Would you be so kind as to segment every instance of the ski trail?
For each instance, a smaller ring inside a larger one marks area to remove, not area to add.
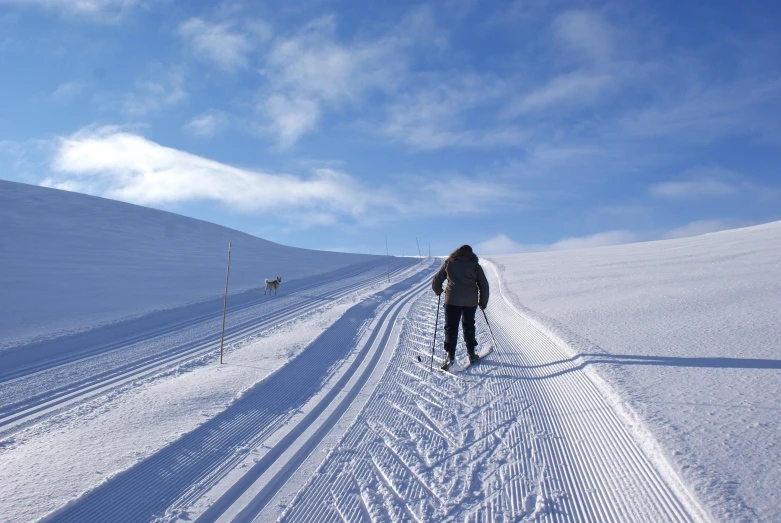
[[[221,312],[216,309],[207,314],[178,320],[159,328],[150,319],[129,337],[121,336],[125,326],[117,327],[118,331],[82,334],[67,339],[26,346],[10,355],[0,374],[0,436],[7,436],[27,425],[94,398],[183,364],[201,359],[219,343]],[[225,340],[227,346],[236,341],[257,335],[268,329],[297,318],[329,303],[384,281],[388,276],[387,262],[380,265],[376,263],[340,270],[317,281],[290,286],[283,295],[270,298],[256,292],[243,294],[231,302]],[[394,276],[410,269],[409,262],[394,266]],[[62,348],[60,357],[47,359],[44,355],[55,349]]]
[[[51,521],[146,521],[156,518],[175,519],[181,507],[187,507],[238,466],[252,450],[275,438],[284,429],[291,429],[222,498],[212,505],[212,513],[224,510],[289,446],[293,444],[351,383],[353,392],[342,397],[342,405],[351,402],[374,367],[366,364],[366,356],[373,347],[375,356],[370,360],[376,365],[382,345],[373,343],[378,337],[387,342],[393,321],[385,321],[390,316],[397,317],[407,294],[422,292],[421,274],[414,274],[352,307],[297,357],[248,391],[227,409],[195,430],[46,518]],[[380,324],[384,329],[374,328],[347,368],[342,363],[353,352],[367,325],[380,309],[390,303],[396,306],[385,309]],[[301,414],[313,397],[318,401],[302,419]],[[332,417],[337,420],[342,412],[337,408]],[[358,369],[364,369],[357,380],[353,379]]]
[[[703,521],[709,518],[668,467],[649,457],[635,438],[638,428],[628,428],[603,392],[564,350],[513,309],[496,290],[487,313],[498,345],[494,353],[464,373],[471,382],[458,381],[413,361],[417,355],[430,355],[436,300],[431,293],[417,299],[410,309],[388,368],[358,417],[282,513],[270,509],[261,514],[257,521],[343,521],[335,500],[353,499],[354,521],[371,520],[502,522],[519,521]],[[492,342],[482,314],[478,316],[478,342],[482,347]],[[487,270],[493,289],[500,289],[497,277]],[[458,358],[465,358],[464,346],[458,345]],[[364,512],[358,511],[358,499],[363,500]]]

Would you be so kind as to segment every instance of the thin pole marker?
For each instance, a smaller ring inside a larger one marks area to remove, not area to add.
[[[228,292],[229,276],[230,272],[231,252],[231,248],[232,244],[229,241],[228,258],[226,280],[226,285],[224,299],[224,308],[222,326],[222,332],[220,348],[220,364],[223,364],[223,355],[224,339],[226,319],[227,302]]]

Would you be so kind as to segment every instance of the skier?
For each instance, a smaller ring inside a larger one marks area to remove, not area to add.
[[[444,349],[447,356],[440,369],[447,371],[455,360],[455,353],[458,336],[458,325],[460,320],[463,328],[463,335],[470,363],[480,360],[475,351],[477,344],[475,333],[475,316],[478,305],[482,311],[486,308],[489,297],[489,285],[484,272],[470,246],[462,245],[447,258],[432,280],[432,289],[438,297],[443,291],[443,284],[446,278],[449,283],[445,292],[445,332]]]

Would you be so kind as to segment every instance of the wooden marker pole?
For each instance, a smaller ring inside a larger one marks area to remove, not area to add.
[[[231,253],[231,242],[229,242],[228,257],[227,269],[226,280],[226,285],[224,299],[224,309],[222,327],[222,332],[220,350],[220,364],[223,364],[223,355],[224,339],[226,319],[228,289],[230,269]]]

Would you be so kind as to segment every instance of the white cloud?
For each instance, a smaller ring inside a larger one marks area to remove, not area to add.
[[[125,132],[115,127],[87,128],[59,141],[59,148],[52,162],[52,169],[56,174],[41,183],[46,186],[97,195],[145,205],[163,204],[196,200],[213,200],[246,212],[292,211],[299,210],[316,217],[322,223],[331,220],[333,216],[356,216],[364,213],[369,203],[382,208],[384,204],[358,185],[349,175],[330,169],[316,169],[308,179],[284,174],[272,174],[234,167],[178,150],[162,146],[137,135]]]
[[[63,101],[71,98],[82,92],[84,89],[84,84],[77,82],[65,82],[58,85],[58,87],[54,90],[50,96],[50,99],[57,101]]]
[[[651,196],[669,199],[691,199],[727,196],[737,193],[739,188],[726,180],[737,178],[736,174],[729,170],[717,167],[699,167],[686,171],[683,175],[681,180],[670,181],[652,185],[649,189]]]
[[[477,252],[483,252],[487,255],[494,254],[507,254],[552,251],[581,249],[633,243],[639,240],[638,236],[630,231],[618,230],[594,234],[589,236],[565,238],[551,244],[523,244],[516,242],[507,236],[501,233],[476,245]]]
[[[209,137],[214,135],[222,129],[227,124],[227,116],[223,112],[215,110],[210,110],[195,117],[185,125],[185,129],[189,132],[195,135],[205,137]]]
[[[736,82],[692,82],[686,67],[697,67],[697,63],[680,65],[657,73],[656,89],[663,91],[671,90],[650,104],[629,111],[615,122],[614,135],[624,138],[634,138],[646,141],[651,138],[664,137],[675,139],[677,143],[708,143],[727,136],[772,133],[765,111],[781,95],[781,83],[776,79],[770,81],[757,77],[747,76]]]
[[[494,237],[476,244],[474,248],[475,252],[486,255],[495,255],[528,252],[530,251],[530,246],[518,243],[503,234],[499,234]]]
[[[248,57],[251,47],[246,35],[236,31],[232,31],[231,25],[226,23],[218,24],[210,24],[199,18],[192,18],[179,26],[178,33],[191,47],[194,54],[198,57],[212,62],[225,71],[234,71],[248,67]]]
[[[521,145],[529,135],[528,131],[512,125],[469,126],[466,113],[488,107],[505,93],[505,87],[498,82],[474,76],[463,76],[459,78],[430,78],[430,85],[398,98],[387,110],[387,119],[380,129],[384,136],[420,149],[434,150],[447,147],[486,148]]]
[[[485,213],[509,207],[517,211],[524,205],[527,196],[516,188],[500,182],[485,178],[467,177],[460,175],[447,173],[439,175],[435,180],[430,176],[425,179],[409,179],[405,185],[410,188],[398,205],[405,213],[455,215],[466,213]]]
[[[518,102],[509,108],[504,117],[513,117],[526,112],[548,109],[554,106],[591,103],[595,102],[605,89],[611,85],[613,79],[611,75],[602,74],[573,73],[554,78],[552,81],[526,95]]]
[[[702,220],[692,222],[684,226],[666,232],[662,237],[665,239],[672,239],[696,236],[729,229],[740,226],[735,223],[721,220]]]
[[[293,145],[305,133],[315,128],[320,116],[320,106],[317,100],[306,96],[292,97],[280,93],[271,96],[265,100],[262,106],[262,113],[270,122],[268,126],[277,136],[279,146],[285,148]]]
[[[491,180],[469,178],[451,173],[429,174],[424,178],[403,180],[391,187],[366,188],[350,175],[330,167],[313,168],[309,177],[270,173],[235,167],[155,143],[137,134],[115,127],[89,127],[59,140],[50,167],[52,175],[41,182],[45,186],[106,197],[143,205],[161,205],[202,200],[216,201],[243,212],[273,213],[275,217],[296,227],[327,226],[336,224],[346,218],[359,218],[363,225],[413,216],[444,216],[471,213],[490,213],[499,208],[523,204],[524,196],[515,189]]]
[[[565,238],[558,241],[549,246],[549,250],[565,250],[589,248],[631,243],[639,240],[637,235],[629,231],[623,230],[605,232],[583,237],[577,237]]]
[[[187,98],[187,93],[184,88],[185,80],[183,69],[175,67],[167,67],[160,64],[153,64],[137,82],[135,91],[126,94],[122,97],[120,105],[125,113],[134,116],[144,115],[150,112],[155,111],[163,107],[176,104]]]
[[[561,14],[554,19],[553,27],[555,35],[571,48],[582,53],[591,60],[595,62],[608,62],[613,56],[613,40],[612,29],[599,13],[588,10],[570,10]]]
[[[143,4],[142,0],[0,0],[0,4],[9,4],[25,6],[34,6],[58,10],[69,15],[85,15],[97,20],[106,21],[115,21],[124,13],[129,9]]]
[[[689,181],[667,182],[654,185],[650,188],[650,192],[653,196],[671,199],[682,199],[703,198],[729,195],[736,192],[736,188],[723,182],[715,180],[699,180],[697,181]]]
[[[392,39],[379,39],[347,45],[336,42],[336,30],[333,17],[324,17],[311,22],[293,37],[279,39],[273,43],[262,72],[268,81],[268,87],[258,106],[258,111],[265,121],[264,128],[278,136],[279,144],[284,147],[292,145],[304,134],[315,128],[325,107],[339,110],[347,104],[360,102],[365,93],[373,90],[388,91],[397,83],[401,66],[395,48],[399,43]]]

